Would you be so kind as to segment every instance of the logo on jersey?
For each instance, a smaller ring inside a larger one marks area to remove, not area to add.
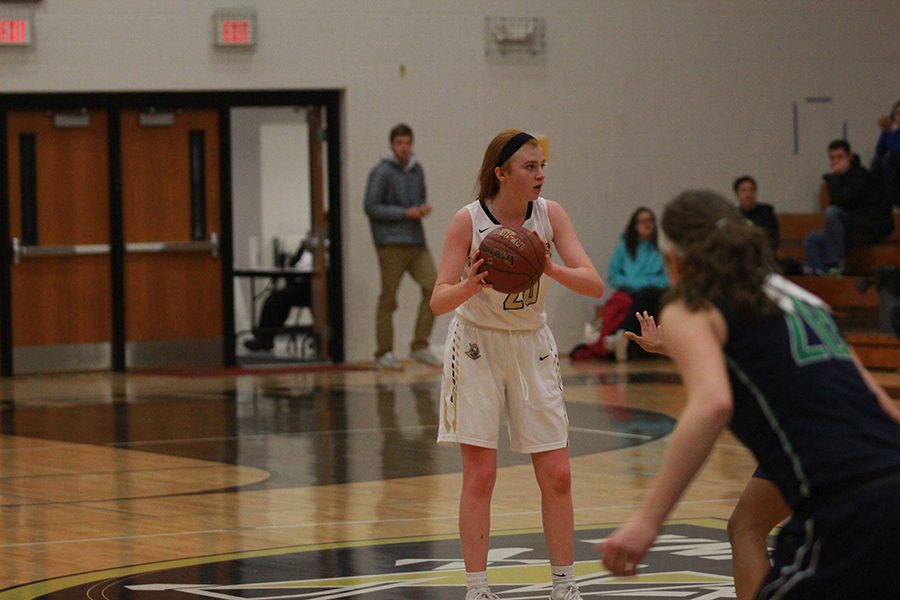
[[[473,360],[477,360],[481,357],[480,350],[477,344],[473,343],[469,343],[469,349],[464,353]]]

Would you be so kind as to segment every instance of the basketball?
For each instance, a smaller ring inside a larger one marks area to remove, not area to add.
[[[484,238],[479,246],[480,255],[485,261],[478,271],[488,271],[485,282],[492,285],[495,290],[504,293],[517,293],[529,289],[540,279],[544,269],[546,257],[544,244],[535,233],[519,226],[502,226],[493,230]]]

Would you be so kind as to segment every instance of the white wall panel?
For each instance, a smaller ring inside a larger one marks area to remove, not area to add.
[[[729,194],[732,177],[747,172],[758,178],[762,198],[783,211],[813,210],[820,172],[827,168],[825,153],[793,156],[792,104],[811,96],[830,96],[847,121],[851,143],[868,162],[878,133],[874,119],[900,97],[900,36],[896,35],[897,0],[842,1],[632,0],[243,0],[236,5],[257,8],[259,43],[254,52],[214,51],[211,41],[211,11],[236,4],[217,0],[45,0],[36,4],[36,46],[30,50],[0,51],[0,88],[4,91],[93,91],[339,88],[345,90],[343,154],[346,316],[349,360],[368,359],[374,347],[373,290],[378,288],[376,264],[361,201],[367,173],[387,145],[388,128],[403,120],[416,130],[416,150],[424,165],[435,211],[425,224],[432,252],[439,257],[445,223],[470,196],[484,147],[497,131],[514,125],[549,135],[552,150],[545,195],[560,200],[575,215],[580,236],[602,272],[626,217],[638,203],[657,209],[685,186],[704,186]],[[535,59],[498,60],[484,56],[484,17],[489,15],[543,17],[547,24],[545,56]],[[580,339],[582,322],[592,317],[592,302],[558,290],[550,298],[551,321],[563,351]],[[414,285],[406,281],[396,319],[398,355],[405,355],[417,301]],[[439,318],[433,340],[443,340],[447,319]]]

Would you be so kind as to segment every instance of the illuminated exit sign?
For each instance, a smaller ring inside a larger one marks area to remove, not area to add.
[[[33,37],[33,24],[30,16],[9,16],[0,14],[0,47],[16,47],[31,46]]]
[[[214,31],[214,46],[219,47],[253,47],[256,43],[256,13],[254,8],[246,8],[242,9],[218,9],[213,13]]]

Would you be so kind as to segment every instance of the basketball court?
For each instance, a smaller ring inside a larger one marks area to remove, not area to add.
[[[463,569],[457,534],[457,508],[461,477],[456,450],[435,446],[439,384],[438,370],[410,363],[402,373],[380,373],[360,365],[169,373],[46,375],[3,380],[0,494],[3,534],[0,546],[0,598],[351,598],[461,598],[464,594]],[[755,462],[729,434],[724,435],[635,579],[613,578],[601,568],[592,547],[635,510],[660,463],[684,396],[668,360],[622,363],[563,364],[570,422],[576,522],[577,573],[584,597],[639,598],[733,598],[725,522]],[[541,531],[539,496],[528,459],[502,449],[494,502],[490,578],[500,598],[546,598],[549,576]],[[900,381],[896,374],[880,373],[879,377],[890,389]]]

